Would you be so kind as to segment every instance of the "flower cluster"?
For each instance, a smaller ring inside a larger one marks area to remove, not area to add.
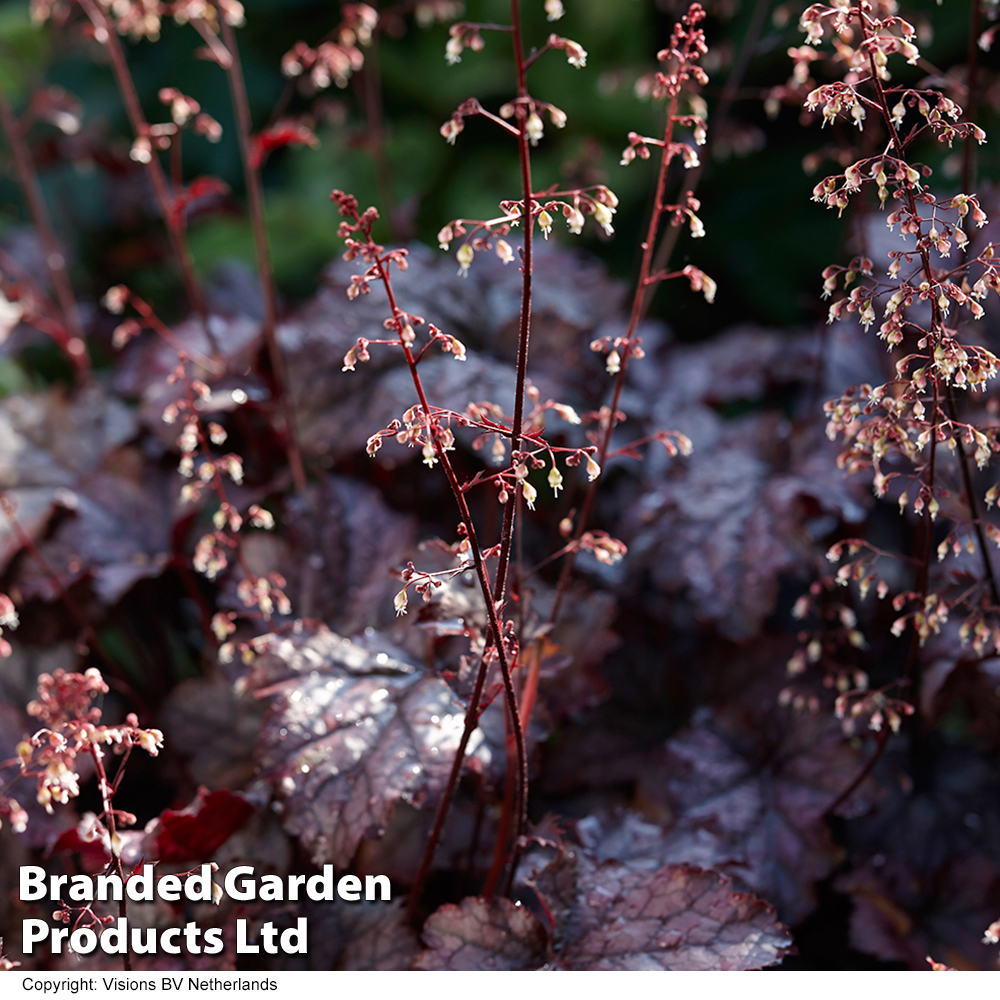
[[[274,528],[274,515],[258,504],[250,504],[244,513],[229,499],[225,479],[238,486],[243,484],[243,461],[234,451],[216,452],[228,441],[228,432],[218,421],[205,419],[203,414],[214,408],[226,408],[246,402],[246,394],[240,389],[226,395],[224,400],[215,399],[208,383],[194,373],[192,359],[173,333],[156,315],[149,305],[120,284],[108,290],[101,303],[113,314],[122,314],[128,304],[135,309],[140,318],[127,317],[115,331],[114,342],[120,348],[146,326],[178,350],[178,363],[167,379],[168,384],[180,386],[180,394],[163,408],[162,419],[166,424],[180,424],[176,442],[179,453],[178,471],[184,480],[179,497],[181,504],[193,504],[202,500],[207,492],[214,495],[219,505],[212,515],[212,530],[202,535],[196,543],[193,555],[193,567],[212,581],[224,571],[234,555],[244,574],[237,591],[245,606],[255,609],[268,623],[276,611],[283,615],[291,614],[291,605],[285,591],[286,581],[278,572],[260,576],[251,572],[240,551],[239,536],[245,525],[265,530]],[[201,356],[200,367],[207,372],[216,370],[215,361]]]
[[[958,617],[958,636],[981,656],[1000,648],[1000,603],[986,540],[1000,541],[1000,530],[982,516],[973,477],[1000,449],[996,429],[962,417],[962,401],[985,391],[998,370],[998,360],[987,348],[961,340],[960,322],[983,318],[985,297],[1000,286],[993,244],[975,249],[975,231],[988,221],[976,194],[964,192],[939,199],[926,187],[932,171],[911,156],[914,142],[923,136],[942,144],[983,142],[986,136],[976,124],[962,120],[962,107],[939,91],[891,85],[890,61],[900,56],[912,65],[919,58],[913,25],[898,16],[891,0],[811,5],[801,19],[808,45],[789,52],[795,63],[793,78],[807,111],[821,118],[823,126],[844,118],[864,132],[879,121],[886,137],[864,147],[870,155],[846,155],[843,172],[826,177],[814,186],[812,199],[840,213],[865,194],[884,211],[887,228],[899,236],[898,248],[888,252],[884,279],[870,256],[859,253],[846,266],[832,265],[823,271],[822,298],[831,298],[828,322],[856,317],[865,331],[876,324],[878,335],[893,354],[894,377],[882,385],[857,384],[825,404],[828,437],[845,442],[837,463],[849,473],[869,473],[876,497],[888,497],[923,521],[916,556],[900,556],[860,538],[845,539],[832,546],[827,557],[839,565],[833,585],[856,584],[862,600],[874,586],[879,599],[889,599],[890,581],[901,589],[891,597],[894,636],[910,635],[911,651],[903,677],[875,691],[842,662],[841,651],[865,645],[852,610],[839,603],[836,622],[813,633],[804,632],[788,671],[798,675],[811,663],[822,663],[837,692],[836,710],[848,733],[860,717],[876,732],[896,731],[913,708],[904,698],[922,646]],[[842,80],[817,86],[809,74],[821,56],[814,48],[831,36]],[[936,562],[967,555],[979,558],[981,571],[970,576],[933,570]],[[819,584],[795,606],[800,617],[815,613],[830,623]],[[895,563],[890,573],[878,564],[886,559]],[[899,684],[900,698],[889,692]],[[989,507],[997,493],[985,496]]]
[[[379,19],[378,12],[366,4],[346,4],[341,9],[341,24],[331,32],[329,37],[314,48],[301,41],[295,44],[282,58],[281,69],[284,76],[306,82],[313,91],[327,89],[332,83],[341,88],[346,87],[352,75],[361,69],[364,63],[363,47],[369,45]]]
[[[562,215],[570,233],[577,235],[582,232],[587,217],[592,217],[609,237],[614,231],[613,220],[618,204],[617,196],[604,184],[582,189],[547,191],[531,197],[530,210],[532,223],[537,224],[546,240],[553,229],[555,216]],[[439,247],[446,251],[457,238],[462,240],[456,252],[460,276],[466,276],[477,252],[493,250],[504,264],[514,261],[514,250],[505,238],[521,221],[523,206],[519,201],[505,201],[500,204],[501,216],[487,220],[453,219],[438,232]]]
[[[654,73],[650,92],[654,99],[679,97],[692,81],[701,86],[708,84],[708,76],[699,63],[700,58],[709,52],[703,29],[699,27],[707,15],[700,4],[694,3],[681,20],[675,23],[668,46],[657,53],[656,59],[664,67]],[[705,129],[704,121],[699,118],[696,128]]]
[[[216,25],[220,16],[230,25],[237,27],[245,23],[244,6],[237,0],[176,0],[170,3],[159,0],[94,0],[94,16],[101,15],[109,19],[118,33],[135,41],[143,39],[155,41],[159,38],[164,17],[172,18],[176,24],[181,25],[197,20]],[[69,6],[68,0],[31,0],[30,12],[33,21],[40,23],[65,14]],[[106,37],[101,37],[104,30],[102,25],[96,25],[95,35],[99,43],[106,41]],[[85,10],[91,4],[84,4]],[[91,10],[86,11],[91,17]]]
[[[170,109],[171,121],[163,123],[146,125],[133,142],[130,152],[130,158],[138,163],[149,164],[156,150],[167,150],[183,128],[188,128],[197,135],[203,136],[214,144],[222,139],[222,127],[213,117],[202,111],[198,102],[170,86],[159,90],[159,100]]]
[[[679,115],[675,119],[676,124],[691,128],[695,145],[685,142],[670,142],[669,153],[671,157],[680,156],[686,169],[698,167],[700,162],[696,147],[707,142],[707,130],[705,122],[701,115]],[[627,136],[629,144],[622,152],[620,164],[627,167],[637,157],[641,159],[650,159],[650,146],[664,148],[665,140],[641,135],[630,131]]]
[[[102,710],[91,702],[109,690],[99,671],[92,668],[83,673],[68,673],[62,670],[40,675],[38,683],[38,698],[27,705],[27,712],[45,725],[29,739],[19,744],[17,750],[22,775],[36,779],[36,800],[51,813],[53,803],[65,804],[80,793],[77,759],[82,753],[99,763],[104,755],[103,746],[110,746],[115,754],[127,756],[135,746],[156,757],[163,744],[163,734],[159,730],[140,728],[135,714],[128,714],[124,725],[111,726],[101,725]],[[127,825],[135,821],[131,814],[116,811],[116,818]],[[102,795],[109,797],[113,789],[102,787]]]

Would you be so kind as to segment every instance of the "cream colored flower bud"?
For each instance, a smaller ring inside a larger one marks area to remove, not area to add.
[[[553,466],[548,475],[548,482],[555,495],[558,496],[559,492],[563,487],[563,477],[556,466]]]
[[[470,243],[463,243],[456,253],[456,257],[460,265],[459,275],[463,277],[467,276],[469,268],[474,258],[474,252]]]
[[[536,146],[544,133],[544,127],[542,119],[536,112],[532,111],[528,117],[525,126],[525,131],[532,146]]]

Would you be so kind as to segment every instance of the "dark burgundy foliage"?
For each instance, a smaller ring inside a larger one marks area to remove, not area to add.
[[[245,797],[226,790],[211,791],[202,787],[193,801],[182,810],[165,809],[160,815],[155,837],[159,860],[165,864],[190,863],[213,857],[224,842],[248,821],[254,810]]]
[[[643,465],[614,462],[601,523],[622,515],[629,557],[613,569],[585,558],[556,627],[546,633],[536,716],[529,731],[537,815],[553,809],[571,814],[523,860],[515,887],[520,904],[470,895],[488,865],[497,822],[485,808],[503,775],[503,717],[499,698],[486,710],[427,898],[430,913],[418,934],[406,924],[400,902],[340,908],[309,903],[311,968],[729,969],[773,966],[791,951],[790,926],[813,914],[820,883],[851,900],[850,943],[854,950],[920,968],[927,953],[962,968],[991,963],[981,932],[1000,911],[995,768],[984,756],[962,749],[889,755],[831,820],[825,813],[865,765],[872,746],[845,740],[823,688],[800,688],[820,700],[818,712],[776,704],[783,665],[796,647],[787,607],[822,565],[825,540],[842,525],[854,534],[872,513],[864,484],[840,477],[813,408],[817,379],[844,379],[843,366],[870,366],[841,328],[832,331],[822,375],[818,341],[744,327],[701,345],[673,346],[664,331],[648,327],[648,358],[631,379],[631,433],[678,425],[696,444],[688,459],[653,450]],[[366,298],[348,311],[333,286],[280,327],[306,453],[332,469],[281,506],[278,530],[247,535],[244,555],[256,570],[282,573],[296,613],[328,624],[282,625],[250,658],[174,683],[156,711],[166,735],[170,777],[185,810],[149,808],[147,830],[122,839],[128,858],[191,865],[212,857],[252,858],[280,873],[295,863],[284,837],[301,846],[300,860],[365,873],[388,872],[402,894],[418,859],[457,744],[470,683],[467,657],[486,629],[479,595],[458,578],[397,619],[391,603],[406,559],[444,568],[449,558],[419,539],[450,530],[440,494],[410,473],[394,485],[415,453],[388,443],[374,463],[362,454],[368,433],[398,414],[407,375],[385,354],[341,379],[338,360],[358,336],[374,335],[382,307]],[[127,348],[114,392],[26,393],[1,403],[3,462],[20,529],[36,543],[48,569],[28,556],[9,523],[1,527],[6,578],[64,634],[72,614],[57,598],[55,578],[113,641],[130,600],[179,592],[187,610],[172,627],[179,645],[192,644],[206,590],[172,574],[202,507],[169,507],[174,432],[159,417],[180,389],[166,384],[177,349],[145,334]],[[482,351],[459,366],[447,355],[425,362],[425,382],[443,404],[502,395],[512,377],[502,308],[509,271],[488,263],[462,282],[449,260],[415,249],[398,288]],[[618,289],[588,261],[547,246],[538,266],[552,271],[539,300],[539,390],[585,410],[593,399],[594,366],[580,348],[614,322]],[[247,479],[232,489],[242,504],[266,501],[280,485],[267,476],[267,443],[251,420],[271,407],[268,384],[249,373],[212,379],[211,409],[247,454]],[[97,871],[109,856],[87,825],[55,823],[27,798],[30,842]],[[4,663],[3,753],[10,755],[28,724],[10,705],[25,703],[35,671],[19,653]],[[528,640],[543,631],[556,580],[546,570],[518,588]],[[238,318],[217,322],[232,371],[256,363],[256,323]],[[206,374],[210,349],[196,322],[174,330]],[[988,674],[947,668],[934,690],[939,701]],[[525,531],[526,563],[544,557],[548,543],[529,518]],[[52,641],[25,616],[23,635],[39,650]],[[240,609],[233,584],[221,581],[218,607]],[[251,398],[239,421],[230,393],[240,387]],[[460,460],[473,469],[481,456],[459,439]],[[281,820],[268,826],[259,805],[269,801]],[[338,286],[348,271],[337,263],[328,280]],[[139,399],[138,419],[117,395]],[[580,429],[564,425],[565,441],[581,441]]]
[[[36,862],[61,875],[252,865],[257,876],[387,876],[392,900],[160,901],[128,910],[135,927],[220,927],[221,955],[135,956],[131,971],[416,970],[699,971],[823,968],[996,969],[1000,908],[1000,652],[990,462],[1000,450],[995,360],[975,352],[999,344],[993,248],[995,191],[950,203],[930,185],[973,183],[975,132],[945,96],[933,111],[910,89],[874,134],[895,84],[864,68],[931,33],[929,21],[866,23],[864,3],[806,8],[816,43],[840,30],[834,70],[856,82],[831,84],[817,48],[791,49],[796,75],[768,92],[767,115],[834,122],[832,143],[805,164],[843,169],[813,192],[838,213],[872,189],[841,241],[845,254],[797,304],[831,322],[778,330],[761,325],[795,255],[775,206],[772,234],[748,231],[700,261],[702,226],[750,197],[710,188],[727,156],[751,177],[748,153],[780,135],[737,108],[761,88],[749,56],[786,50],[780,22],[802,12],[760,3],[737,47],[729,35],[702,80],[702,7],[657,2],[663,72],[637,80],[671,102],[663,140],[630,134],[623,162],[665,150],[656,196],[637,162],[620,201],[605,185],[604,138],[576,133],[582,153],[558,175],[532,149],[564,112],[528,97],[520,20],[541,21],[543,3],[511,5],[519,99],[494,116],[474,99],[460,104],[440,133],[451,142],[484,112],[518,148],[495,173],[553,187],[496,192],[497,219],[437,221],[444,253],[409,239],[443,203],[390,170],[412,139],[379,88],[401,75],[392,44],[422,52],[404,15],[438,23],[456,4],[338,5],[342,24],[285,55],[286,91],[269,119],[246,94],[231,4],[180,12],[170,35],[199,29],[213,85],[233,94],[233,159],[191,158],[222,127],[176,89],[160,91],[159,125],[141,119],[148,94],[128,104],[128,138],[103,136],[85,102],[52,85],[0,100],[1,159],[16,166],[33,228],[2,225],[0,251],[0,970],[16,951],[22,920],[54,909],[17,898],[17,866]],[[303,229],[304,261],[335,232],[348,251],[279,295],[274,275],[288,264],[264,223],[300,224],[278,190],[281,168],[354,113],[318,91],[353,82],[363,124],[336,136],[380,193],[382,218],[339,189]],[[150,4],[86,2],[51,6],[59,52],[87,37],[121,84],[124,45],[159,33]],[[231,261],[208,280],[199,271],[212,247],[185,241],[210,213],[239,214],[245,197],[258,271]],[[58,243],[94,236],[49,166],[111,183],[108,242],[90,262]],[[308,955],[235,955],[237,920],[288,927],[309,921]],[[629,280],[562,240],[634,231],[652,202],[650,229],[615,259],[642,258]],[[944,65],[931,81],[965,104],[999,103],[985,68]],[[23,961],[29,972],[104,969],[103,958],[40,953]],[[901,245],[875,206],[876,189],[906,228],[908,274],[887,273]],[[936,131],[955,150],[918,173],[911,140]],[[580,44],[553,34],[543,49],[570,73],[587,58]],[[40,202],[61,205],[52,233],[23,176],[24,158],[47,178]],[[483,40],[471,22],[451,28],[448,61]],[[625,69],[600,77],[606,102],[637,75]],[[642,294],[670,277],[680,280],[650,311]],[[118,909],[77,907],[73,920],[113,919]],[[708,11],[711,38],[732,15],[721,2]],[[916,87],[930,57],[893,77]],[[917,202],[948,221],[925,233]],[[709,307],[724,315],[710,335],[698,325]],[[771,201],[780,168],[751,195]],[[918,300],[886,307],[890,286]],[[983,321],[958,325],[961,307]]]
[[[461,706],[446,683],[405,660],[389,645],[374,640],[354,642],[322,628],[310,633],[273,638],[254,664],[253,681],[259,696],[275,697],[274,706],[262,729],[257,752],[262,775],[271,783],[288,831],[298,837],[316,864],[332,862],[339,868],[347,867],[363,839],[381,837],[399,800],[419,805],[433,803],[449,770],[462,725]],[[489,764],[489,751],[482,745],[471,752]]]
[[[545,930],[536,918],[522,906],[503,898],[490,901],[469,896],[458,905],[448,904],[436,911],[425,923],[422,936],[429,949],[417,957],[415,967],[420,969],[461,971],[504,970],[511,971],[537,969],[545,963],[547,936]]]
[[[525,877],[525,884],[533,890],[551,926],[555,964],[565,969],[644,970],[727,970],[756,969],[775,964],[791,949],[789,930],[777,921],[773,908],[750,894],[737,891],[726,875],[688,865],[673,865],[641,871],[629,862],[601,860],[579,847],[566,846],[552,860]],[[648,854],[640,861],[656,863]]]

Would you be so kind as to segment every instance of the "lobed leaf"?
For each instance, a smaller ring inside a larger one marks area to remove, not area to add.
[[[446,682],[401,659],[396,651],[376,637],[363,646],[319,626],[288,637],[270,636],[266,651],[257,658],[254,676],[259,696],[275,699],[258,741],[257,759],[264,777],[271,783],[288,832],[297,836],[317,864],[328,862],[346,868],[363,838],[381,837],[396,803],[402,800],[418,806],[434,804],[446,778],[463,728],[464,711]],[[478,732],[470,742],[469,753],[488,763],[489,752]]]
[[[415,968],[424,970],[479,971],[509,971],[538,969],[546,960],[547,934],[539,921],[527,909],[504,898],[489,900],[468,896],[459,905],[447,904],[436,911],[426,922],[422,935],[429,948],[416,959]]]
[[[687,865],[671,865],[654,872],[636,870],[618,861],[600,862],[580,850],[561,850],[551,862],[535,872],[529,882],[552,920],[558,966],[572,970],[747,970],[774,965],[789,952],[792,939],[769,905],[751,894],[738,891],[725,875]]]

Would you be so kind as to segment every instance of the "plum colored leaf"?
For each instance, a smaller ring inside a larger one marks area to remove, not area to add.
[[[212,791],[202,787],[189,805],[181,810],[165,809],[160,815],[156,835],[159,860],[165,863],[207,862],[212,860],[216,851],[233,833],[244,825],[253,813],[253,807],[243,795],[225,790]]]
[[[480,971],[509,971],[538,969],[545,963],[548,937],[544,928],[531,912],[505,898],[490,900],[468,896],[459,904],[446,904],[429,917],[421,934],[428,947],[416,960],[415,968],[423,970]]]
[[[410,969],[418,951],[416,935],[406,922],[402,900],[391,903],[364,904],[350,908],[350,936],[336,967],[345,970],[370,971],[401,971]]]
[[[170,560],[170,493],[166,476],[154,470],[146,470],[149,475],[138,481],[131,476],[99,472],[82,478],[74,490],[65,489],[56,494],[53,511],[62,514],[50,536],[38,545],[48,568],[54,571],[64,588],[81,579],[87,579],[94,594],[107,607],[113,606],[140,580],[158,576]],[[26,596],[54,600],[58,597],[48,573],[31,560],[20,568],[17,582]],[[137,464],[128,448],[119,452],[123,467]]]
[[[695,450],[682,461],[668,457],[663,449],[651,449],[642,468],[643,491],[627,509],[621,537],[630,545],[629,574],[650,573],[657,586],[688,604],[695,618],[711,622],[726,637],[741,642],[759,633],[763,620],[775,610],[780,575],[810,572],[816,556],[815,541],[835,529],[841,520],[853,523],[863,520],[869,492],[858,477],[847,481],[836,465],[836,449],[824,437],[815,405],[794,423],[775,405],[774,398],[801,398],[815,375],[818,342],[743,326],[702,344],[677,347],[655,373],[645,373],[644,389],[655,401],[648,415],[648,432],[675,428],[691,437]]]
[[[163,731],[169,733],[172,751],[184,758],[192,780],[212,788],[243,788],[254,778],[252,754],[266,707],[247,694],[241,696],[234,691],[231,683],[217,673],[208,676],[189,679],[174,687],[160,711]]]
[[[288,832],[297,836],[317,864],[330,861],[342,869],[348,865],[362,839],[381,836],[396,803],[401,800],[419,806],[433,804],[446,778],[463,727],[463,708],[445,682],[403,659],[395,648],[373,637],[360,644],[319,627],[286,637],[270,636],[265,651],[256,658],[252,681],[259,696],[275,698],[258,741],[257,756],[263,776],[271,783]],[[489,751],[478,732],[470,743],[470,753],[488,765]]]
[[[595,337],[610,331],[601,328],[606,324],[615,327],[619,322],[626,289],[621,281],[610,276],[604,264],[587,252],[553,243],[543,243],[535,248],[533,271],[537,278],[533,288],[533,317],[545,334],[532,348],[532,369],[562,380],[585,369],[589,360],[587,346]],[[483,283],[489,325],[484,331],[485,347],[512,361],[516,356],[521,275],[516,268],[504,265],[492,254],[478,254],[473,269]]]
[[[290,959],[286,968],[314,970],[402,971],[411,969],[414,959],[421,950],[416,934],[405,919],[405,897],[399,897],[389,902],[360,900],[348,906],[307,901],[301,908],[301,914],[306,917],[310,928],[308,953],[300,959]]]
[[[727,866],[733,861],[732,852],[727,850],[724,840],[711,830],[681,823],[671,829],[646,820],[638,814],[629,810],[620,810],[609,813],[598,813],[587,816],[576,823],[574,832],[580,843],[598,860],[616,860],[637,871],[654,871],[667,865],[685,863],[718,870],[738,876],[741,866],[736,864],[730,873]]]
[[[76,487],[81,477],[96,470],[109,453],[129,440],[135,434],[135,420],[125,405],[96,386],[77,393],[72,399],[56,388],[44,393],[16,395],[0,401],[0,486],[15,503],[18,523],[29,536],[37,539],[48,523],[56,503]],[[21,545],[6,518],[0,520],[0,569],[4,568]]]
[[[672,835],[711,836],[715,857],[736,863],[727,870],[743,885],[774,903],[785,922],[795,924],[815,907],[815,882],[831,874],[840,857],[824,818],[824,812],[855,777],[865,760],[844,738],[835,718],[779,709],[772,703],[757,714],[737,709],[715,712],[700,709],[690,728],[669,741],[657,763],[642,776],[640,793],[649,803],[660,802],[678,819],[672,825]],[[860,810],[879,792],[871,780],[853,797],[852,808]]]
[[[983,927],[1000,905],[1000,871],[995,863],[982,856],[958,855],[935,870],[922,870],[909,861],[879,856],[837,878],[834,888],[850,896],[853,902],[848,937],[853,948],[886,961],[902,962],[914,970],[925,968],[925,955],[937,956],[954,968],[968,970],[995,970],[995,948],[983,939]]]
[[[581,850],[566,849],[534,874],[529,882],[552,917],[558,966],[572,970],[748,970],[776,964],[789,950],[792,940],[770,905],[752,895],[738,891],[727,876],[688,865],[671,865],[655,871],[637,871],[617,861],[598,862]]]
[[[995,754],[931,734],[921,739],[901,737],[880,762],[886,774],[886,794],[876,809],[847,823],[847,848],[855,867],[839,876],[833,886],[853,899],[849,938],[854,948],[888,961],[904,962],[911,968],[921,968],[926,953],[956,968],[995,968],[996,950],[983,942],[984,930],[1000,911],[1000,769]]]
[[[288,582],[288,593],[299,616],[320,618],[349,634],[368,626],[383,627],[392,623],[396,616],[391,600],[400,587],[388,570],[403,564],[415,538],[415,519],[390,509],[377,489],[352,478],[328,476],[311,487],[305,496],[287,503],[286,521],[289,546],[280,559],[272,559],[268,569],[281,571]],[[262,541],[270,536],[256,535]]]

